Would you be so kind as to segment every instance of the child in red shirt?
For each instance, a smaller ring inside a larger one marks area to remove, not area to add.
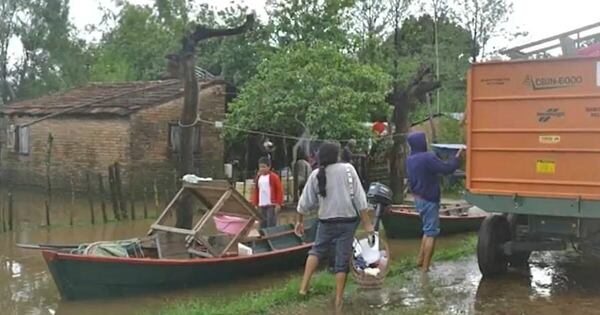
[[[254,182],[254,186],[252,200],[253,204],[259,208],[263,220],[261,222],[261,228],[271,227],[277,225],[277,214],[281,209],[283,202],[283,187],[280,179],[278,175],[271,171],[271,163],[269,159],[265,157],[259,159],[259,170]]]

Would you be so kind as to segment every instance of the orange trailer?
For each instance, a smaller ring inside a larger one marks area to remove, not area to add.
[[[478,249],[479,266],[485,276],[504,272],[509,264],[524,264],[532,250],[564,249],[568,240],[576,240],[582,250],[600,248],[600,57],[588,58],[564,58],[483,63],[472,65],[468,79],[467,130],[467,200],[487,211],[504,213],[504,216],[491,216],[483,222],[480,231]]]

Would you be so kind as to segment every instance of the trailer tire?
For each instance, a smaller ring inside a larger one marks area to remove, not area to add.
[[[510,266],[515,268],[528,266],[528,261],[531,255],[531,250],[526,252],[518,252],[514,253],[508,257],[508,261]],[[508,214],[507,218],[509,225],[511,237],[513,241],[517,240],[517,229],[520,219],[522,222],[523,217],[516,214]]]
[[[528,266],[528,261],[530,257],[531,253],[532,252],[518,252],[520,253],[515,253],[508,257],[508,261],[510,266],[515,268]]]
[[[503,216],[495,215],[488,216],[482,223],[478,235],[477,251],[478,265],[481,272],[484,277],[489,277],[503,274],[507,271],[508,263],[508,258],[502,251],[500,247],[503,244],[509,241],[511,237],[508,220]]]

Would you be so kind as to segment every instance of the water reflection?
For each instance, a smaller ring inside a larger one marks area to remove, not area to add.
[[[526,268],[512,270],[504,276],[488,279],[482,279],[474,256],[452,262],[436,263],[431,273],[425,276],[418,272],[411,272],[406,281],[397,281],[378,291],[360,292],[352,296],[343,314],[475,314],[479,315],[514,314],[546,314],[550,315],[577,314],[599,314],[600,298],[597,293],[600,289],[600,276],[597,271],[598,262],[586,259],[573,252],[535,253]],[[320,314],[316,308],[292,314]]]
[[[401,314],[405,313],[460,314],[597,314],[600,307],[600,299],[597,294],[600,289],[600,276],[597,270],[598,262],[584,259],[574,252],[562,253],[537,253],[531,256],[528,268],[512,270],[508,275],[492,279],[482,279],[474,256],[453,262],[435,263],[432,272],[424,278],[420,272],[411,272],[404,278],[393,278],[383,290],[361,291],[348,299],[344,314]],[[61,301],[55,286],[39,252],[15,248],[14,243],[50,243],[65,244],[98,240],[122,239],[144,234],[151,221],[140,220],[102,225],[31,230],[12,233],[0,233],[0,308],[3,314],[54,314],[59,315],[82,314],[130,314],[159,308],[167,304],[200,297],[227,297],[282,284],[290,277],[299,275],[301,270],[242,280],[235,283],[225,284],[190,290],[184,290],[117,300],[97,300],[77,302]],[[389,243],[392,257],[397,260],[414,255],[418,249],[418,240],[394,240]],[[300,308],[286,311],[286,315],[301,314],[332,314],[331,301],[327,300],[324,305],[313,308]],[[440,248],[457,245],[463,240],[464,235],[440,239]]]
[[[250,292],[273,286],[281,285],[291,276],[300,275],[300,270],[283,273],[267,275],[259,278],[244,279],[233,284],[225,284],[190,290],[184,290],[124,299],[98,300],[77,302],[61,301],[54,283],[39,252],[30,250],[23,250],[16,247],[14,243],[40,243],[69,244],[99,240],[111,240],[129,238],[145,234],[152,220],[138,220],[92,226],[42,228],[34,230],[25,230],[12,233],[0,233],[0,308],[3,314],[55,314],[59,315],[82,314],[130,314],[157,308],[165,304],[203,296],[208,298],[217,297],[236,296],[242,292]],[[359,305],[375,310],[385,309],[390,305],[397,303],[396,296],[391,292],[382,294],[374,292],[364,295],[364,301],[377,301],[373,304],[366,303]],[[418,240],[402,240],[390,242],[391,251],[397,259],[414,254],[418,248]],[[455,244],[463,238],[445,239],[441,244]],[[281,222],[291,221],[293,216],[282,216]]]

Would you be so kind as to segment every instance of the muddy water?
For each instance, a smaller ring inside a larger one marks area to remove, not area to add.
[[[256,279],[245,279],[232,284],[217,285],[204,288],[131,298],[77,302],[62,301],[39,252],[30,250],[23,250],[16,247],[15,243],[40,243],[69,244],[102,240],[122,239],[144,235],[152,221],[148,220],[138,220],[106,224],[70,227],[66,226],[47,228],[27,229],[12,233],[0,233],[0,306],[1,314],[58,314],[62,315],[73,314],[130,314],[153,309],[166,304],[201,296],[208,297],[225,297],[278,285],[283,283],[291,276],[300,274],[301,270],[280,274],[269,275]],[[399,256],[412,254],[418,250],[418,242],[413,240],[395,241],[391,243],[391,251]],[[457,243],[460,237],[442,240],[442,246]],[[281,222],[291,222],[293,216],[281,216]]]
[[[600,309],[600,275],[597,271],[598,262],[588,261],[573,253],[533,254],[528,268],[511,271],[509,275],[500,279],[482,280],[474,256],[453,262],[436,263],[431,273],[424,278],[419,272],[410,273],[407,277],[393,280],[385,289],[374,291],[362,291],[349,297],[343,314],[551,314],[598,314]],[[151,221],[139,220],[104,225],[71,227],[54,227],[50,229],[31,229],[13,233],[0,233],[0,314],[134,314],[159,308],[167,304],[199,297],[226,297],[280,285],[289,277],[301,274],[300,270],[214,286],[124,299],[100,300],[80,302],[62,301],[39,253],[15,248],[14,243],[53,243],[60,244],[101,240],[120,239],[143,235]],[[401,258],[415,253],[418,248],[418,240],[394,240],[389,243],[394,258]],[[315,315],[332,313],[328,301],[314,308],[300,308],[286,311],[286,315],[305,314]],[[464,240],[464,236],[441,238],[438,248],[453,246]],[[291,217],[284,217],[282,221],[290,221]]]
[[[418,272],[412,272],[407,279],[397,280],[384,289],[373,291],[362,291],[349,297],[343,311],[337,313],[346,315],[381,314],[456,314],[517,315],[542,314],[546,315],[583,314],[600,314],[600,275],[598,271],[599,262],[585,259],[574,253],[538,253],[533,255],[527,268],[511,270],[506,276],[492,279],[482,279],[474,256],[451,262],[437,263],[431,272],[425,276]],[[287,315],[299,315],[304,314],[317,315],[332,314],[331,301],[314,308],[296,310]]]
[[[196,290],[189,290],[125,299],[72,302],[62,301],[39,252],[19,249],[14,246],[15,243],[43,243],[70,244],[76,242],[86,242],[94,240],[108,240],[128,238],[145,234],[152,221],[144,220],[133,221],[103,225],[71,228],[65,227],[53,228],[49,230],[32,230],[13,234],[5,233],[0,235],[0,310],[0,314],[103,314],[134,314],[144,310],[150,310],[171,301],[201,296],[220,296],[264,288],[284,281],[287,276],[275,275],[264,277],[259,280],[251,279],[238,282],[234,285],[222,285]]]

